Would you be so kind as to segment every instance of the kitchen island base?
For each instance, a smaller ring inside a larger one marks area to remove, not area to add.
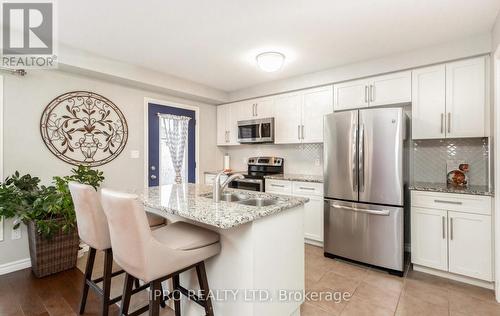
[[[261,316],[300,315],[300,306],[303,302],[304,284],[304,244],[303,237],[304,205],[299,205],[288,210],[228,229],[218,228],[174,215],[168,215],[154,208],[147,208],[148,211],[168,218],[171,222],[181,220],[219,232],[222,249],[220,254],[206,261],[206,269],[211,293],[214,314],[222,316],[245,315],[257,315]],[[204,315],[204,309],[199,305],[183,296],[181,306],[181,315]],[[180,282],[183,287],[196,292],[199,288],[196,271],[188,271],[181,274]]]

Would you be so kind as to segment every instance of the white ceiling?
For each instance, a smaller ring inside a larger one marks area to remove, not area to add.
[[[274,80],[325,69],[341,65],[454,40],[489,31],[492,27],[500,7],[500,0],[274,0],[156,0],[128,1],[120,0],[87,0],[83,1],[57,1],[59,40],[66,44],[92,53],[170,74],[228,92]],[[288,56],[284,68],[275,74],[264,73],[255,66],[255,55],[266,50],[277,50]]]

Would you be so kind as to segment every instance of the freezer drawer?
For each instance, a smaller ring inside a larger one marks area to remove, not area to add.
[[[404,253],[404,235],[403,231],[404,223],[404,208],[357,203],[325,199],[324,204],[324,251],[330,254],[394,270],[403,271]]]

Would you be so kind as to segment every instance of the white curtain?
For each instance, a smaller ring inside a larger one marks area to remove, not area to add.
[[[160,142],[162,142],[161,147],[165,146],[168,150],[169,155],[161,155],[160,159],[161,159],[160,165],[169,163],[165,161],[169,156],[171,163],[174,173],[174,182],[178,184],[185,181],[184,176],[186,167],[185,162],[187,160],[186,147],[188,136],[188,127],[190,118],[189,117],[166,114],[159,114],[158,115],[160,119]],[[164,170],[160,170],[160,181],[163,182],[161,178]]]

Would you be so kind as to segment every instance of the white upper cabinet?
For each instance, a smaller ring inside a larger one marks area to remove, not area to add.
[[[445,89],[446,73],[445,64],[435,66],[417,69],[412,72],[412,138],[417,139],[445,138],[445,107],[446,93]]]
[[[345,82],[333,85],[334,93],[334,110],[336,111],[359,108],[368,106],[368,95],[369,81],[365,79],[359,80]]]
[[[221,105],[217,107],[217,145],[222,146],[237,145],[237,131],[238,133],[237,125],[237,121],[239,120],[241,104],[240,101],[236,103],[228,104]]]
[[[488,136],[489,125],[488,120],[488,111],[486,61],[485,56],[471,59],[448,63],[441,65],[417,69],[413,71],[412,104],[412,139],[449,138],[482,137]]]
[[[375,106],[395,104],[408,103],[412,102],[411,88],[411,71],[407,71],[374,77],[369,79],[370,83],[368,101],[369,99],[369,106]]]
[[[272,117],[274,112],[274,97],[266,97],[262,98],[239,102],[240,106],[239,113],[240,111],[240,120],[247,120],[265,118]]]
[[[465,137],[483,137],[487,134],[485,121],[486,99],[486,91],[485,57],[480,57],[446,64],[446,105],[447,127],[447,137],[452,137],[456,138]]]
[[[345,82],[334,85],[334,110],[337,111],[351,109],[361,108],[369,106],[375,106],[406,103],[411,102],[411,71],[405,71],[358,80]]]
[[[301,116],[302,100],[302,96],[300,92],[296,92],[292,93],[289,93],[276,96],[274,102],[275,133],[275,143],[279,144],[300,143]]]
[[[323,142],[323,116],[333,112],[332,101],[332,86],[326,86],[275,96],[274,101],[275,133],[275,143],[279,144],[302,143],[319,143]]]
[[[230,104],[225,104],[217,107],[217,145],[222,146],[222,145],[226,145],[229,143],[228,134],[228,130],[226,127],[226,122],[228,118],[228,113]]]
[[[328,114],[333,112],[333,97],[332,93],[333,87],[331,86],[319,87],[321,88],[310,89],[303,92],[302,115],[302,121],[301,132],[302,142],[307,143],[323,143],[323,125],[324,115]]]
[[[268,97],[264,98],[256,99],[254,103],[255,103],[255,117],[258,118],[266,118],[273,117],[274,113],[274,98],[272,97]]]

